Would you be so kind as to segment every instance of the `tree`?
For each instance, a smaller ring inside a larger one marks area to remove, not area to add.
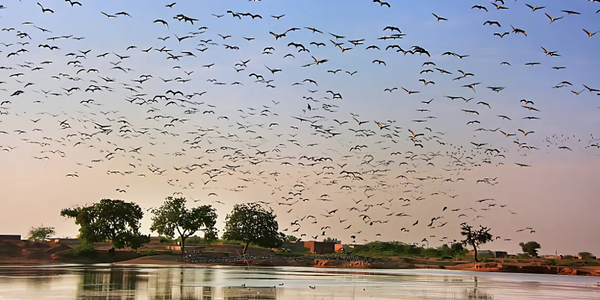
[[[281,246],[285,238],[284,234],[278,232],[278,224],[276,220],[276,215],[273,214],[273,210],[267,210],[258,204],[254,203],[248,204],[236,204],[230,214],[226,218],[226,226],[223,238],[229,240],[239,240],[245,242],[243,253],[246,254],[249,244],[254,243],[262,247],[270,247],[275,248]]]
[[[38,242],[43,241],[49,238],[50,236],[55,234],[55,228],[53,227],[46,227],[42,225],[43,226],[37,227],[31,227],[31,228],[28,235],[28,239],[29,241]]]
[[[206,205],[190,209],[186,208],[186,198],[176,198],[168,197],[162,206],[157,209],[152,210],[153,215],[152,220],[151,230],[172,239],[177,232],[181,240],[181,252],[185,254],[185,242],[187,238],[199,231],[204,231],[205,240],[215,239],[217,234],[215,226],[217,217],[215,210],[212,206]]]
[[[450,247],[452,254],[455,255],[463,253],[465,250],[462,243],[452,243]]]
[[[144,236],[139,232],[140,226],[140,221],[143,216],[143,211],[137,204],[124,202],[123,200],[102,199],[99,203],[95,203],[89,206],[80,206],[61,210],[61,216],[75,219],[75,223],[80,226],[79,233],[79,237],[86,243],[102,242],[110,240],[114,248],[112,249],[130,247],[134,249],[139,248],[142,244],[149,241],[149,236]]]
[[[588,260],[593,258],[594,257],[592,253],[588,252],[581,252],[577,254],[579,255],[579,257],[584,260]]]
[[[530,241],[526,243],[521,242],[520,244],[518,245],[522,247],[522,251],[530,256],[535,258],[538,257],[538,249],[542,248],[540,247],[542,246],[538,243],[534,241]]]
[[[470,225],[463,223],[461,226],[461,235],[465,236],[465,239],[461,242],[466,245],[468,244],[472,246],[474,250],[474,261],[478,263],[478,257],[477,259],[478,251],[478,246],[486,243],[492,241],[493,237],[489,232],[491,228],[480,226],[480,228],[476,230]]]

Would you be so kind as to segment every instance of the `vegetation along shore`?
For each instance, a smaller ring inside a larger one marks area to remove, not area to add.
[[[461,234],[464,240],[448,242],[437,248],[394,241],[390,242],[377,241],[361,245],[356,243],[344,244],[333,238],[327,237],[319,241],[303,241],[302,238],[280,232],[275,213],[256,204],[237,204],[226,218],[225,230],[220,240],[216,227],[216,210],[209,205],[201,206],[190,209],[186,208],[186,199],[168,197],[161,207],[150,209],[153,215],[151,229],[160,235],[156,237],[140,234],[140,221],[144,214],[142,209],[135,203],[106,199],[88,206],[63,209],[60,214],[73,220],[81,227],[78,238],[53,238],[55,228],[43,226],[31,229],[27,240],[4,238],[0,237],[0,265],[29,265],[75,263],[112,263],[120,265],[193,265],[204,266],[217,265],[254,267],[271,266],[288,266],[371,269],[404,269],[425,268],[493,272],[505,272],[600,276],[600,262],[590,253],[582,252],[575,256],[538,256],[540,244],[533,241],[520,243],[523,253],[512,255],[499,251],[479,251],[480,246],[493,239],[490,228],[483,227],[475,228],[466,223],[461,224]]]

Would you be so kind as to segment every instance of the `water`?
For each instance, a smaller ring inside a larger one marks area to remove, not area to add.
[[[71,265],[65,266],[15,267],[0,267],[0,299],[54,299],[183,299],[220,300],[279,299],[321,299],[336,300],[359,299],[552,299],[600,299],[600,278],[568,276],[471,272],[439,270],[372,270],[328,269],[288,267],[264,268],[125,266],[98,265],[88,266]]]

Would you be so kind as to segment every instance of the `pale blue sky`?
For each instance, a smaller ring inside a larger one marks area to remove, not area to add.
[[[600,4],[583,1],[537,1],[529,4],[548,7],[534,12],[522,2],[506,1],[507,10],[498,10],[486,1],[391,1],[391,9],[368,1],[179,1],[171,8],[158,1],[82,1],[83,6],[72,7],[65,1],[42,1],[56,13],[43,13],[34,1],[10,2],[0,13],[3,28],[14,27],[15,31],[0,31],[0,39],[10,47],[0,46],[0,65],[15,68],[1,70],[0,101],[11,101],[1,105],[0,134],[0,177],[6,184],[6,199],[1,205],[0,231],[23,233],[39,222],[57,227],[59,235],[76,235],[76,226],[58,216],[60,208],[114,197],[137,202],[146,209],[160,204],[163,198],[177,192],[217,207],[221,219],[237,201],[270,201],[280,217],[281,228],[296,229],[288,224],[308,214],[326,214],[324,210],[341,209],[332,219],[319,216],[317,225],[305,219],[297,234],[321,235],[320,227],[330,225],[327,236],[336,236],[348,243],[351,233],[362,231],[357,242],[379,239],[418,242],[426,236],[437,246],[441,237],[458,238],[458,224],[463,221],[490,226],[501,239],[489,247],[518,252],[518,242],[533,239],[548,247],[547,252],[588,250],[600,252],[600,243],[584,239],[600,226],[593,213],[600,150],[593,146],[599,136],[599,97],[582,86],[600,89],[598,80],[600,36],[589,37],[582,29],[598,31]],[[140,92],[146,101],[171,89],[190,93],[208,91],[191,99],[203,105],[165,106],[168,101],[136,105],[124,99]],[[290,116],[315,117],[324,116],[317,124],[343,134],[329,139]],[[366,213],[374,220],[388,220],[387,224],[366,225],[356,211],[348,211],[356,199],[375,206]],[[287,205],[278,205],[298,181],[307,187],[289,213]],[[209,178],[201,172],[226,165],[242,165],[229,175],[221,174],[218,182],[201,183]],[[395,43],[407,50],[416,44],[431,52],[431,57],[398,53],[384,48]],[[138,132],[150,127],[168,131],[169,136],[152,129],[145,136],[133,133],[116,134],[126,118]],[[406,37],[393,41],[378,41],[387,25],[399,27]],[[301,155],[333,157],[334,162],[323,162],[311,167],[298,165]],[[473,148],[471,142],[488,143],[490,148],[498,148],[506,158],[489,156]],[[437,153],[432,166],[406,158],[408,150],[416,154]],[[168,55],[154,50],[166,46],[175,55],[189,50],[197,57],[182,57],[179,61],[167,60]],[[84,136],[95,132],[91,120],[116,129],[111,135]],[[144,73],[155,76],[131,93],[121,83],[132,84]],[[419,73],[428,60],[453,74]],[[142,145],[141,153],[116,154],[110,162],[103,157],[118,147],[128,150]],[[408,129],[425,134],[424,149],[413,146]],[[343,53],[331,43],[329,33],[345,36],[342,46],[354,48]],[[204,162],[210,166],[185,174],[172,168]],[[171,127],[163,127],[173,119],[145,119],[161,114],[190,120]],[[341,170],[363,172],[363,182],[341,178]],[[374,120],[385,124],[392,119],[398,136],[384,136],[394,131],[377,129]],[[500,39],[492,33],[511,31],[510,25],[526,30],[528,36],[512,33]],[[262,19],[234,18],[227,11],[261,14]],[[222,146],[239,148],[245,156],[231,160]],[[499,203],[486,212],[476,199],[493,198]],[[268,88],[247,75],[253,72],[264,76],[275,88]],[[130,56],[118,65],[133,70],[127,73],[110,68],[120,60],[113,53]],[[190,148],[191,130],[203,135],[198,148]],[[371,137],[357,137],[350,129],[368,129],[377,134]],[[172,19],[179,13],[198,19],[193,25]],[[209,29],[179,43],[174,36],[183,37],[203,26]],[[520,99],[532,100],[539,113],[521,108]],[[110,87],[113,91],[83,92],[91,84]],[[276,41],[269,31],[280,34],[293,27],[302,28]],[[343,94],[343,100],[324,99],[327,89]],[[459,149],[465,153],[460,168],[450,155]],[[475,184],[484,177],[498,177],[498,185]],[[515,230],[530,226],[538,229],[535,234],[517,235]],[[207,38],[215,42],[204,53],[195,49]],[[85,58],[65,57],[66,53],[91,50]],[[50,78],[61,73],[82,78],[78,81]],[[250,59],[245,71],[236,72],[233,64]],[[299,53],[289,42],[302,43],[311,53]],[[426,198],[403,207],[398,198]],[[268,105],[267,116],[248,116],[250,106],[260,113]],[[5,57],[23,47],[15,43],[28,41],[27,52]],[[513,141],[524,142],[541,150],[520,149]],[[163,175],[152,175],[147,166],[165,168]],[[35,72],[22,66],[25,61],[44,68]],[[476,76],[453,81],[460,70]],[[431,217],[442,216],[433,229],[426,227]],[[132,15],[108,18],[100,12],[112,14],[123,11]],[[84,40],[45,38],[71,34]],[[475,97],[469,102],[444,98],[448,96]],[[441,54],[448,51],[470,56],[462,59]],[[313,61],[312,56],[329,62],[302,68]],[[335,201],[329,202],[315,200],[327,192]],[[574,195],[568,210],[563,206],[565,195]],[[161,81],[178,77],[192,80],[186,83]],[[502,27],[482,25],[486,20],[498,20]],[[574,87],[551,88],[566,79]],[[448,183],[442,179],[464,177],[466,182]],[[367,145],[361,152],[348,152],[350,146]],[[561,57],[546,56],[541,47],[557,52]],[[353,46],[348,40],[365,38],[364,45]],[[79,60],[85,71],[75,74],[80,68],[66,62]],[[358,126],[350,114],[371,122]],[[256,157],[269,161],[255,166],[248,163]],[[28,21],[53,33],[45,33],[22,22]],[[373,166],[362,164],[366,155],[373,155]],[[40,44],[57,45],[60,50],[41,49]],[[563,18],[551,24],[544,13]],[[291,86],[308,78],[319,83]],[[28,216],[11,213],[16,209],[28,209]],[[16,37],[16,31],[26,32],[33,39]],[[261,54],[266,46],[276,48],[271,55]],[[110,171],[133,172],[129,175],[106,175]],[[529,169],[515,167],[514,162],[534,165]],[[336,105],[333,112],[324,111],[322,104]],[[325,34],[311,33],[305,26],[321,29]],[[390,169],[386,174],[372,174],[372,169]],[[68,97],[62,89],[81,88]],[[374,187],[374,197],[363,193],[366,187]],[[486,6],[489,12],[470,8],[475,4]],[[461,86],[477,82],[476,92]],[[153,21],[160,18],[170,23],[168,28]],[[417,187],[405,186],[402,173]],[[579,11],[582,15],[567,15],[560,10]],[[411,217],[385,216],[403,211]],[[284,70],[271,75],[265,66]],[[506,87],[499,94],[485,87]],[[81,101],[90,99],[98,105],[83,106]],[[473,131],[478,128],[490,129],[501,128],[497,132]],[[516,137],[504,137],[499,131],[517,133]],[[574,230],[582,231],[581,239],[572,239]],[[219,86],[206,81],[213,78],[227,85]],[[61,128],[59,122],[67,119],[71,128]],[[252,127],[250,132],[239,128],[236,122]],[[42,90],[64,94],[45,97]],[[238,46],[240,50],[226,50],[223,44]],[[480,112],[479,116],[463,112],[463,108]],[[62,150],[67,156],[50,153],[46,150]],[[255,152],[277,149],[263,157]],[[308,44],[313,41],[327,44],[323,48]],[[185,114],[192,106],[199,110],[197,114]],[[419,78],[436,82],[425,87]],[[386,61],[386,66],[371,63],[376,59]],[[432,12],[449,20],[438,22]],[[369,45],[378,45],[382,50],[364,49]],[[501,120],[497,115],[508,115],[513,121]],[[340,127],[333,119],[350,121]],[[523,120],[527,116],[539,116],[541,120]],[[408,95],[401,87],[421,93]],[[66,174],[75,172],[79,178],[65,178]],[[339,190],[344,184],[352,187],[352,191]],[[398,166],[404,160],[417,166]],[[109,84],[98,76],[116,79]],[[40,112],[63,114],[56,118]],[[536,132],[525,136],[518,129]],[[424,123],[411,122],[433,116]],[[25,93],[10,97],[16,89]],[[244,185],[243,191],[227,191]],[[219,198],[206,196],[215,190]],[[403,227],[411,229],[409,233],[398,232]],[[343,69],[335,75],[326,70]],[[308,103],[317,110],[305,111]],[[548,182],[571,182],[562,186]],[[384,88],[399,88],[390,94]],[[111,53],[104,58],[95,57],[106,52]],[[232,36],[224,41],[218,34]],[[476,119],[480,124],[464,125]],[[456,219],[463,212],[470,217]],[[22,71],[24,76],[8,77]],[[279,20],[269,17],[286,14]],[[358,71],[353,77],[344,72]],[[149,53],[139,51],[153,46]],[[434,98],[430,105],[420,103]],[[478,212],[464,210],[475,206]],[[150,226],[146,216],[144,230]],[[217,119],[226,114],[230,120]],[[52,59],[51,65],[39,64]],[[541,65],[525,66],[532,61]],[[171,36],[164,42],[157,38]],[[87,72],[92,67],[100,73]],[[214,63],[211,69],[201,66]],[[201,113],[213,109],[215,114]],[[280,165],[287,160],[292,166]]]

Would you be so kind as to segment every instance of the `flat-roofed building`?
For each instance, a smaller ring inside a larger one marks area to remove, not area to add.
[[[0,242],[17,242],[21,241],[21,235],[0,235]]]

